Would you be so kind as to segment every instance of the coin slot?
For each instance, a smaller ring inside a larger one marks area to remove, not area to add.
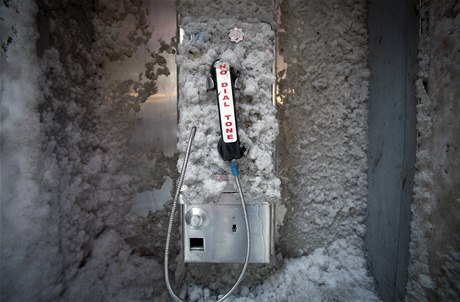
[[[233,232],[235,233],[237,230],[237,225],[235,224],[233,224],[232,229]]]
[[[204,238],[190,238],[190,251],[204,251]]]

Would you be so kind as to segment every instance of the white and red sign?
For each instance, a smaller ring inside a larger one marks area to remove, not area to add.
[[[230,66],[226,63],[217,62],[215,65],[216,73],[217,87],[221,126],[223,141],[226,143],[232,143],[237,141],[237,136],[236,123],[234,103],[232,91],[230,71]]]

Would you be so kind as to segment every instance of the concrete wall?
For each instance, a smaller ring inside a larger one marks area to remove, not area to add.
[[[368,251],[368,259],[371,272],[376,281],[377,289],[384,301],[402,301],[404,297],[407,275],[409,240],[410,207],[411,203],[415,162],[416,125],[415,114],[416,105],[414,87],[417,57],[417,29],[416,4],[414,0],[402,1],[370,1],[368,3],[369,55],[369,63],[371,71],[369,106],[369,139],[368,158],[369,162],[368,179],[368,210],[366,244]]]

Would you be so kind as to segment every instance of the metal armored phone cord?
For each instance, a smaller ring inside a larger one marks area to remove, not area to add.
[[[169,278],[169,251],[173,222],[180,192],[184,179],[187,166],[189,159],[191,147],[196,131],[196,127],[192,127],[187,146],[184,160],[178,182],[173,202],[172,210],[171,210],[167,234],[165,252],[164,266],[165,280],[168,291],[175,301],[180,302],[184,301],[176,295],[171,286]],[[230,290],[217,301],[218,302],[226,300],[241,282],[248,265],[251,245],[250,232],[250,228],[246,206],[239,178],[239,173],[237,164],[232,160],[230,163],[232,173],[235,178],[240,198],[245,220],[246,227],[247,243],[245,261],[241,272],[237,280]]]

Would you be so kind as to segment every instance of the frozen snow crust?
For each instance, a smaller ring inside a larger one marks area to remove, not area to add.
[[[215,175],[229,175],[228,162],[223,161],[217,152],[217,143],[220,137],[219,117],[215,91],[207,91],[206,80],[209,76],[212,63],[218,59],[229,64],[240,73],[241,90],[235,90],[236,112],[240,141],[247,149],[245,156],[239,161],[242,184],[249,202],[276,202],[280,196],[280,180],[275,176],[274,161],[274,145],[278,130],[275,108],[272,103],[272,86],[276,80],[272,72],[274,60],[274,33],[269,23],[247,23],[232,19],[214,19],[204,18],[183,18],[180,26],[185,32],[184,40],[179,46],[177,60],[179,71],[179,138],[178,149],[183,155],[191,128],[196,125],[197,130],[185,179],[186,189],[183,193],[188,203],[200,203],[212,201],[223,191],[226,182],[215,180]],[[237,44],[231,42],[228,36],[230,30],[235,27],[242,28],[245,40]],[[182,167],[183,157],[178,162],[178,168]]]

